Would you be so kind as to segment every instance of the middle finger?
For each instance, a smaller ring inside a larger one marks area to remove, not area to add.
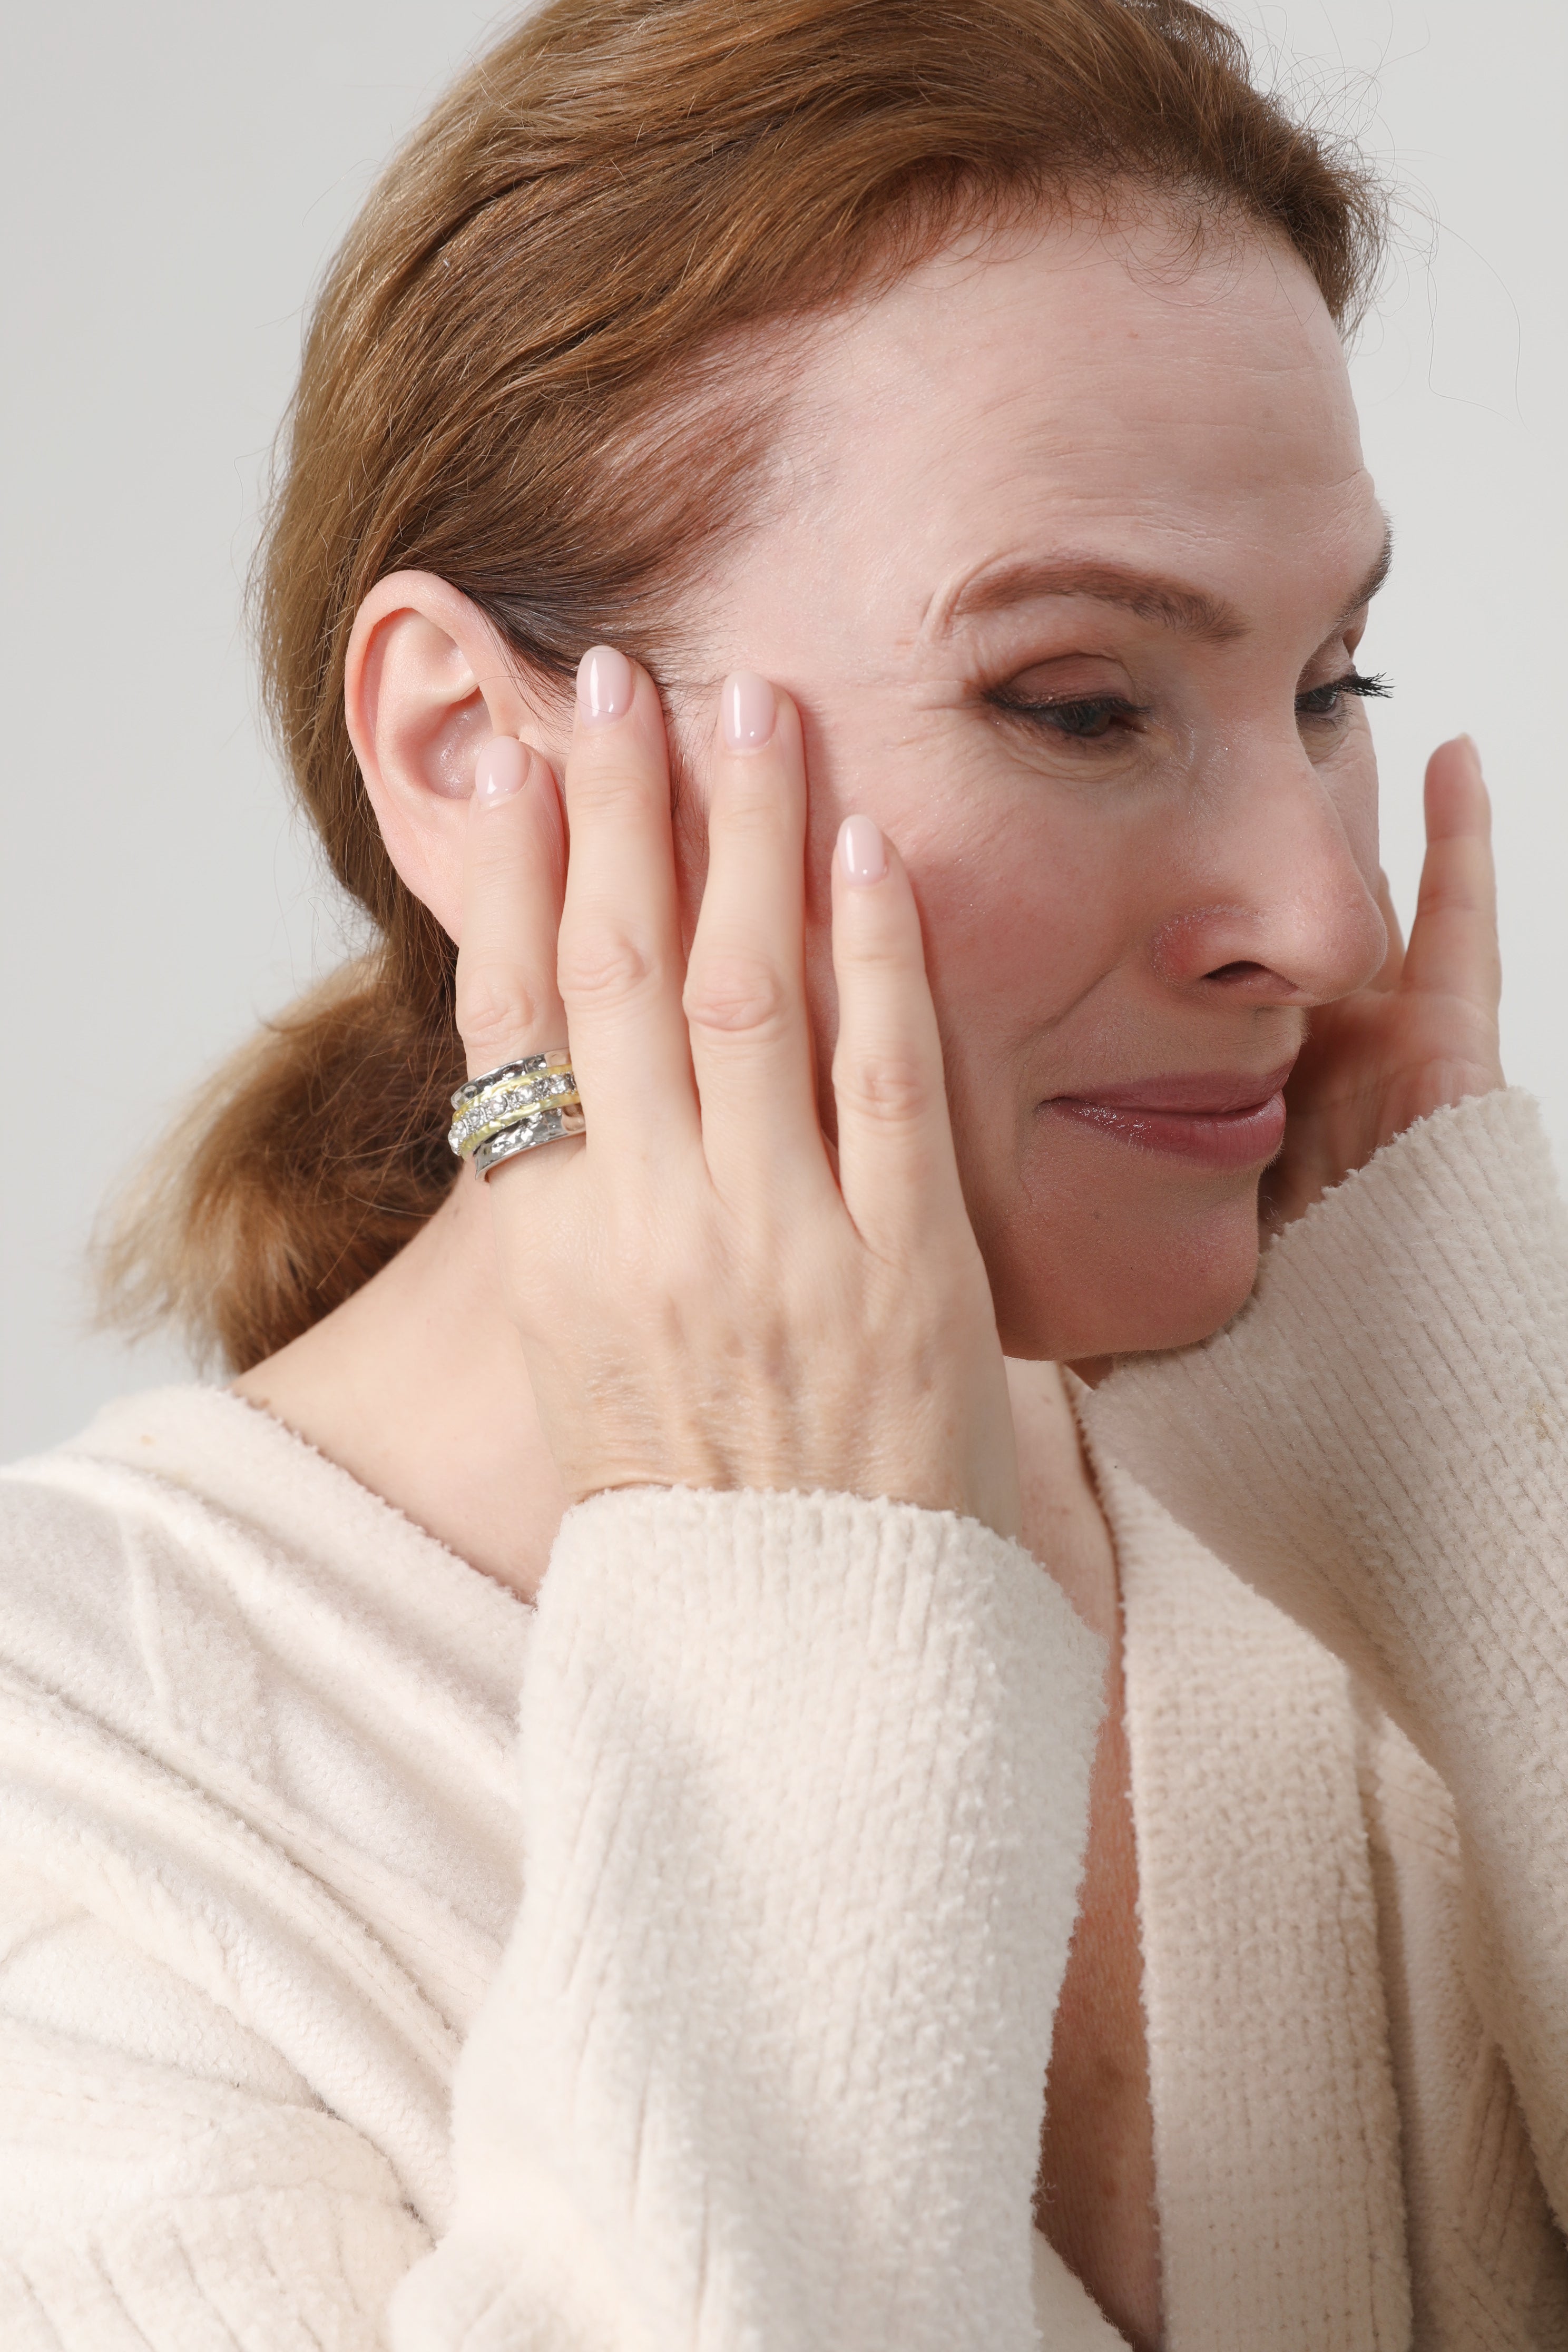
[[[667,742],[662,712],[653,680],[616,649],[599,646],[584,656],[579,668],[576,720],[564,782],[571,842],[557,971],[568,1021],[573,1059],[586,1114],[589,1157],[596,1158],[595,1140],[612,1168],[643,1164],[650,1152],[696,1149],[699,1131],[696,1091],[680,997],[683,974],[673,848]]]

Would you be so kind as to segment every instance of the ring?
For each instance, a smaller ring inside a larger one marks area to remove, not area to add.
[[[570,1056],[565,1048],[554,1048],[533,1054],[510,1061],[461,1085],[450,1097],[453,1110],[461,1114],[490,1088],[504,1082],[532,1078],[544,1072],[569,1069]]]
[[[585,1121],[580,1105],[549,1109],[494,1133],[473,1151],[472,1160],[476,1176],[481,1180],[512,1157],[551,1142],[584,1132]]]
[[[566,1049],[553,1048],[503,1064],[460,1086],[450,1098],[456,1115],[447,1135],[450,1150],[459,1158],[471,1159],[479,1179],[516,1153],[585,1131],[581,1099]]]
[[[450,1097],[456,1116],[447,1135],[450,1150],[459,1157],[468,1157],[497,1133],[551,1107],[575,1108],[581,1100],[566,1051],[552,1049],[506,1063],[462,1085]]]

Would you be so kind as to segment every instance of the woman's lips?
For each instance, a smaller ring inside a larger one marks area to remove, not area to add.
[[[1286,1116],[1282,1089],[1292,1065],[1287,1064],[1268,1074],[1210,1072],[1153,1077],[1096,1088],[1092,1095],[1055,1097],[1041,1105],[1045,1111],[1072,1119],[1112,1139],[1224,1171],[1264,1167],[1276,1156],[1283,1141]]]

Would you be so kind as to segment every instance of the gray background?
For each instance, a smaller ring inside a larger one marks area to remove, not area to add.
[[[351,937],[259,743],[237,611],[267,446],[289,390],[304,298],[392,143],[504,16],[449,0],[271,0],[266,8],[174,0],[93,5],[12,12],[0,132],[6,195],[3,461],[6,498],[0,1118],[0,1457],[61,1437],[114,1391],[184,1372],[172,1343],[134,1351],[89,1330],[79,1256],[103,1192],[193,1083],[255,1023],[339,959]],[[1336,111],[1399,176],[1410,200],[1399,266],[1354,362],[1371,463],[1399,529],[1399,560],[1366,649],[1399,691],[1374,717],[1383,761],[1386,858],[1406,912],[1420,862],[1420,770],[1431,744],[1465,726],[1480,740],[1499,807],[1509,1073],[1542,1097],[1561,1157],[1568,1144],[1568,929],[1562,909],[1568,843],[1557,712],[1564,629],[1564,150],[1557,112],[1568,71],[1568,14],[1556,0],[1240,0],[1233,11],[1281,70],[1337,92]]]

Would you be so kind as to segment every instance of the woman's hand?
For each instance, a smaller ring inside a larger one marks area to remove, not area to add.
[[[1409,945],[1404,948],[1384,879],[1380,901],[1390,933],[1385,964],[1370,986],[1313,1014],[1307,1042],[1286,1091],[1288,1117],[1284,1151],[1264,1179],[1263,1218],[1271,1228],[1287,1223],[1409,1126],[1441,1107],[1503,1087],[1497,1027],[1500,982],[1489,799],[1474,742],[1463,736],[1439,746],[1427,766],[1425,794],[1427,847]]]
[[[665,729],[652,680],[611,648],[584,657],[564,792],[571,847],[567,872],[556,786],[546,762],[503,740],[482,751],[468,833],[456,1010],[471,1074],[568,1041],[586,1117],[586,1135],[521,1155],[489,1178],[501,1281],[522,1340],[542,1424],[571,1498],[640,1484],[847,1491],[954,1510],[1011,1535],[1018,1517],[1016,1464],[1004,1365],[986,1276],[961,1193],[917,911],[901,863],[868,818],[849,818],[833,856],[833,950],[840,1022],[832,1075],[837,1109],[837,1171],[817,1117],[804,971],[805,782],[799,718],[789,700],[747,675],[725,682],[712,757],[708,875],[689,965],[681,959]]]

